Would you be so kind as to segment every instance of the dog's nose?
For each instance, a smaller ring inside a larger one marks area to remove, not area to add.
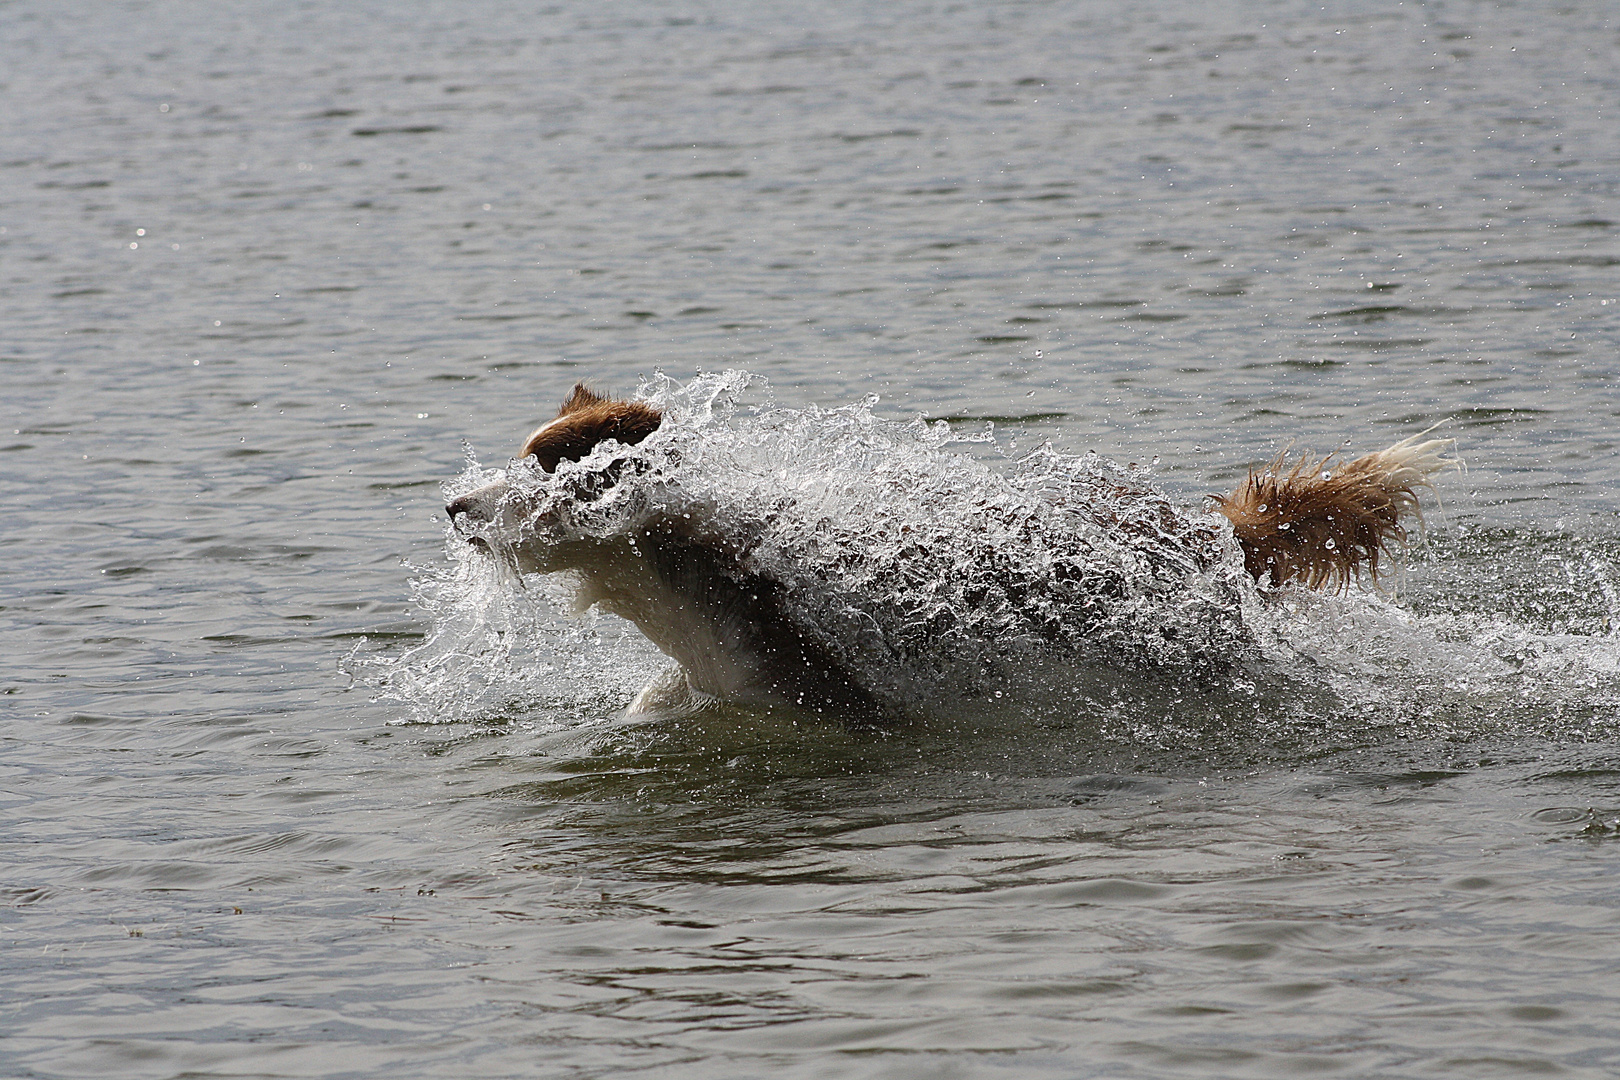
[[[446,505],[446,511],[453,523],[459,514],[467,514],[475,519],[479,519],[480,515],[474,513],[477,503],[470,495],[458,498]]]

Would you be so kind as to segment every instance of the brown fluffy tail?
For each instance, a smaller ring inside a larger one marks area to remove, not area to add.
[[[1417,491],[1431,487],[1431,476],[1457,460],[1444,456],[1455,440],[1423,438],[1427,431],[1334,469],[1333,454],[1314,462],[1307,454],[1289,469],[1284,451],[1261,472],[1253,472],[1229,497],[1214,496],[1218,511],[1229,519],[1244,553],[1246,570],[1260,583],[1269,576],[1272,587],[1294,582],[1315,589],[1341,589],[1364,572],[1376,581],[1381,559],[1405,544],[1407,534],[1402,518],[1422,518]]]

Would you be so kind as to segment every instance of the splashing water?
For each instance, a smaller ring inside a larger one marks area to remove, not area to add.
[[[356,657],[356,669],[386,698],[409,704],[417,721],[515,715],[560,726],[613,713],[668,663],[632,627],[610,616],[573,614],[566,575],[519,577],[504,554],[516,544],[627,536],[654,518],[681,518],[696,537],[734,555],[740,572],[776,581],[794,630],[811,639],[874,692],[913,715],[941,715],[976,699],[1006,701],[1014,707],[1139,713],[1149,699],[1246,700],[1250,711],[1291,722],[1331,712],[1385,725],[1434,718],[1437,731],[1464,713],[1518,706],[1612,712],[1620,682],[1620,649],[1612,636],[1539,635],[1502,618],[1412,614],[1377,594],[1319,595],[1289,589],[1264,597],[1243,570],[1241,554],[1221,518],[1173,506],[1143,471],[1043,447],[996,469],[964,456],[952,444],[995,442],[991,434],[962,436],[943,423],[898,423],[874,416],[875,397],[836,409],[777,407],[759,377],[728,371],[682,383],[656,376],[638,392],[666,415],[660,430],[634,448],[610,443],[552,473],[515,461],[504,472],[513,502],[529,514],[516,527],[485,532],[494,560],[449,530],[450,566],[429,571],[413,585],[433,627],[425,642],[399,655]],[[451,499],[504,474],[481,468],[469,453],[468,469],[444,488]]]
[[[345,669],[372,687],[377,699],[405,705],[412,723],[519,720],[539,728],[560,728],[616,712],[663,665],[661,656],[628,624],[592,613],[571,616],[567,592],[560,583],[537,577],[516,584],[503,566],[468,550],[449,567],[426,568],[411,584],[415,603],[432,622],[423,642],[397,655],[375,651],[364,641],[348,656]]]

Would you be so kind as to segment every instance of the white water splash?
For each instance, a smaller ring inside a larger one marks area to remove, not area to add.
[[[521,720],[532,727],[557,728],[613,714],[667,662],[629,624],[593,613],[568,615],[569,596],[562,583],[535,577],[519,584],[500,566],[457,541],[457,558],[448,566],[428,569],[411,582],[415,603],[431,623],[424,641],[399,653],[377,652],[364,642],[348,657],[347,670],[373,688],[377,700],[402,705],[411,723]]]
[[[727,371],[681,383],[659,376],[639,389],[667,418],[658,432],[634,448],[609,444],[552,474],[512,461],[504,473],[514,499],[538,513],[512,535],[487,537],[493,546],[544,539],[623,536],[657,516],[682,517],[696,534],[736,555],[741,570],[779,583],[796,630],[813,639],[875,692],[918,715],[1017,684],[1020,671],[1040,670],[1039,687],[1024,687],[1051,707],[1130,700],[1133,688],[1174,685],[1179,699],[1256,694],[1261,710],[1345,708],[1401,717],[1433,712],[1434,694],[1480,703],[1566,701],[1598,709],[1613,700],[1619,651],[1614,639],[1536,634],[1507,620],[1414,615],[1375,593],[1322,596],[1290,590],[1265,598],[1243,572],[1241,556],[1221,518],[1172,505],[1145,471],[1043,448],[996,469],[964,456],[954,444],[995,441],[989,434],[963,436],[942,423],[894,422],[874,415],[875,397],[835,409],[777,407],[760,377]],[[418,601],[433,623],[426,642],[395,657],[372,657],[363,676],[420,720],[544,714],[553,723],[612,714],[667,663],[628,625],[608,616],[570,616],[567,581],[515,574],[448,531],[451,564],[417,581]],[[445,486],[451,498],[497,477],[470,457],[467,471]],[[1306,681],[1329,695],[1300,705]]]

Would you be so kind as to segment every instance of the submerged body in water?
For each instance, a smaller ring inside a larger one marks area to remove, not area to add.
[[[455,535],[514,575],[568,573],[575,579],[574,608],[598,607],[631,621],[679,667],[646,688],[631,708],[685,707],[711,700],[764,705],[785,704],[860,722],[904,716],[942,692],[958,692],[988,673],[1045,659],[1207,678],[1262,662],[1260,643],[1244,608],[1261,602],[1257,584],[1336,588],[1376,571],[1417,511],[1417,492],[1443,464],[1448,441],[1411,439],[1333,470],[1326,460],[1256,473],[1208,514],[1176,507],[1139,472],[1041,450],[1003,475],[946,448],[953,437],[942,425],[893,425],[870,416],[870,404],[816,414],[767,408],[739,418],[729,402],[750,380],[729,374],[660,386],[638,401],[611,401],[578,387],[554,420],[532,433],[509,468],[456,495],[447,506]]]

